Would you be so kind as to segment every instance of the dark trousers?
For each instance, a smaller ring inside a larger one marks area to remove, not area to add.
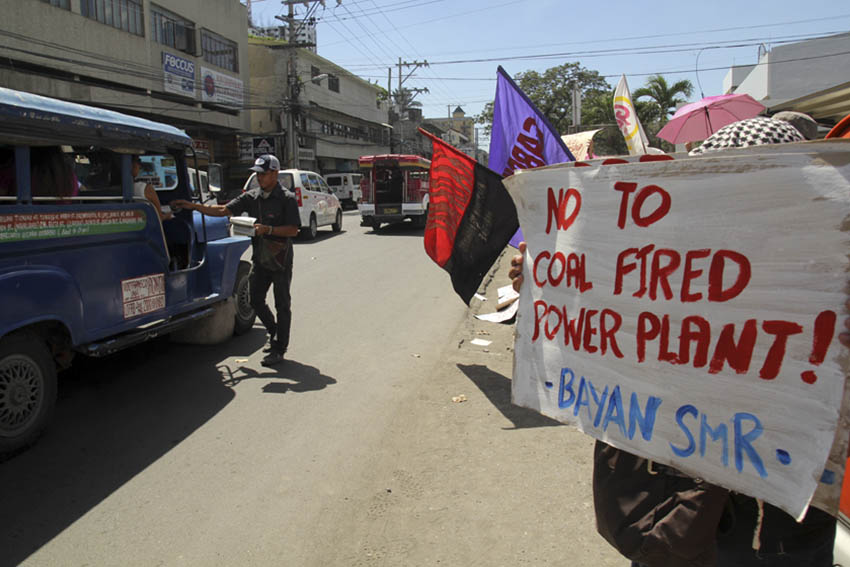
[[[753,550],[753,540],[759,521],[759,504],[754,498],[733,492],[729,497],[726,510],[717,534],[718,567],[832,567],[836,527],[836,519],[825,512],[815,508],[810,508],[802,522],[798,524],[789,514],[764,502],[759,536],[760,550]],[[632,567],[648,567],[636,562],[631,562]]]
[[[254,263],[249,277],[250,293],[250,302],[261,321],[271,336],[270,346],[273,352],[282,354],[286,352],[289,343],[291,322],[291,304],[290,287],[292,276],[292,257],[290,253],[290,260],[282,270],[270,270]],[[277,322],[266,301],[266,297],[270,286],[272,286],[277,316]]]
[[[732,492],[729,499],[727,527],[722,525],[718,535],[718,565],[725,567],[831,567],[836,529],[836,519],[825,512],[811,507],[801,523],[797,523],[790,515],[767,503],[763,505],[762,527],[759,533],[760,548],[757,552],[751,548],[759,513],[756,499]]]

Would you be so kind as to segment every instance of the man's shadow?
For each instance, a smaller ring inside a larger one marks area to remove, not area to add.
[[[247,379],[268,379],[273,380],[282,379],[289,380],[289,382],[272,381],[263,386],[263,392],[283,394],[289,391],[299,393],[321,390],[329,385],[337,383],[336,379],[323,374],[315,367],[288,359],[273,368],[263,367],[259,369],[243,366],[233,369],[226,366],[220,366],[219,368],[225,376],[223,383],[227,386],[231,387]]]
[[[469,365],[457,364],[458,368],[481,390],[494,406],[508,419],[513,423],[515,429],[542,427],[559,426],[564,424],[532,410],[514,405],[511,401],[511,380],[503,375],[493,371],[482,365]]]

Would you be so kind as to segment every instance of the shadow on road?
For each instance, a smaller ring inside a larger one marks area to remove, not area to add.
[[[284,394],[289,391],[300,393],[319,390],[338,382],[333,378],[322,374],[317,368],[291,360],[286,360],[274,368],[262,368],[262,370],[241,366],[234,371],[227,368],[228,377],[223,382],[228,386],[233,386],[246,379],[284,379],[291,380],[291,382],[270,382],[263,387],[263,392]]]
[[[511,381],[503,375],[493,371],[482,365],[469,365],[457,364],[458,368],[472,381],[501,413],[514,424],[514,429],[522,429],[540,427],[558,426],[564,425],[555,420],[528,409],[511,404]]]
[[[416,226],[413,222],[407,221],[394,223],[386,225],[382,225],[382,227],[376,231],[374,228],[365,234],[371,236],[407,236],[420,237],[424,235],[424,228]]]
[[[71,369],[60,374],[59,395],[55,417],[38,444],[0,463],[0,565],[17,565],[89,511],[132,478],[167,453],[224,408],[234,397],[234,392],[223,381],[218,367],[223,356],[249,355],[262,346],[266,335],[255,331],[232,339],[223,346],[195,346],[172,343],[165,339],[155,340],[103,359],[79,359]]]
[[[299,234],[298,236],[291,239],[292,243],[297,246],[315,244],[334,237],[343,234],[346,232],[344,225],[340,232],[333,232],[329,226],[326,227],[320,227],[315,238],[311,240]]]

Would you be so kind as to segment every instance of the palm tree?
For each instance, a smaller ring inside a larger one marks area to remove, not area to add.
[[[403,88],[393,91],[393,98],[398,109],[402,111],[412,108],[421,107],[422,103],[413,99],[419,93]]]
[[[669,116],[676,108],[680,104],[686,102],[686,98],[679,98],[679,94],[690,97],[693,91],[693,84],[688,80],[681,80],[669,86],[663,75],[654,75],[649,78],[644,86],[638,89],[634,93],[635,100],[645,97],[649,97],[655,105],[657,105],[662,122],[666,123]]]
[[[605,128],[594,138],[596,153],[600,155],[620,155],[628,152],[624,139],[617,125],[613,101],[615,95],[614,91],[594,90],[587,93],[582,103],[582,117],[583,125],[587,128]],[[635,101],[635,110],[639,119],[651,141],[654,139],[652,125],[656,123],[660,113],[656,104],[648,101]]]

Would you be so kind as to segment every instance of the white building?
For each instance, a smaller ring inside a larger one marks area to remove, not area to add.
[[[307,46],[303,48],[317,54],[317,36],[315,20],[296,20],[296,43]],[[281,25],[282,26],[260,27],[252,27],[250,30],[251,35],[268,38],[289,41],[289,35],[287,26]]]
[[[724,93],[746,93],[766,106],[769,114],[784,110],[794,110],[809,114],[822,125],[831,125],[850,113],[850,56],[850,32],[824,38],[777,46],[767,50],[760,50],[758,64],[732,67],[726,75],[723,85]]]

